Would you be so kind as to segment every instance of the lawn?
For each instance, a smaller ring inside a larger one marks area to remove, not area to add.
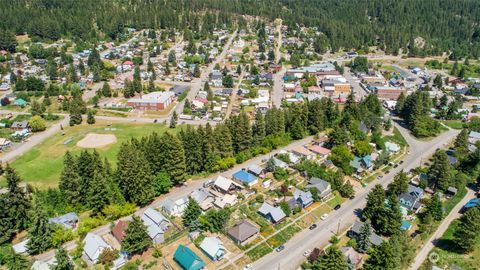
[[[62,168],[64,155],[67,150],[77,155],[83,149],[76,146],[76,143],[83,138],[87,134],[92,132],[97,133],[113,133],[117,139],[115,143],[96,150],[103,156],[107,158],[114,167],[116,160],[116,156],[122,143],[128,141],[131,137],[138,138],[151,134],[154,131],[158,133],[162,133],[169,129],[165,125],[157,124],[125,123],[113,123],[109,127],[115,130],[106,131],[105,129],[110,122],[105,121],[98,121],[93,125],[82,124],[74,127],[65,127],[63,136],[59,133],[48,138],[40,144],[10,163],[25,181],[36,187],[41,188],[55,187],[57,185]],[[4,184],[4,179],[0,179],[0,185]]]
[[[452,242],[453,238],[453,234],[455,230],[459,223],[459,221],[455,219],[450,225],[448,229],[440,239],[438,243],[438,247],[435,247],[432,252],[438,253],[438,260],[434,263],[436,266],[440,266],[443,270],[445,265],[451,267],[455,265],[461,267],[462,269],[469,270],[480,269],[480,260],[478,259],[480,256],[480,237],[479,240],[474,251],[468,254],[462,254],[458,253],[453,249],[454,245]],[[420,269],[431,269],[431,262],[427,259],[424,263]]]
[[[262,257],[271,252],[272,252],[273,249],[269,247],[270,246],[266,243],[263,243],[246,253],[250,258],[253,261],[257,260]]]
[[[447,120],[442,122],[444,123],[444,124],[449,127],[455,129],[462,129],[463,127],[463,122],[459,120]]]
[[[385,142],[390,141],[398,144],[401,146],[406,146],[407,144],[406,140],[405,139],[397,128],[394,128],[392,135],[389,135],[382,138],[383,142]]]

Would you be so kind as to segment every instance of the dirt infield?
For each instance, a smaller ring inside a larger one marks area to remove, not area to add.
[[[104,134],[88,133],[83,139],[77,142],[76,146],[83,148],[100,148],[116,142],[117,140],[115,135],[111,134]]]

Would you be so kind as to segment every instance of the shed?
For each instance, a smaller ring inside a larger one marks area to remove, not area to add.
[[[52,218],[49,219],[49,223],[58,224],[63,226],[68,229],[74,229],[79,219],[75,212],[71,212],[64,215]]]

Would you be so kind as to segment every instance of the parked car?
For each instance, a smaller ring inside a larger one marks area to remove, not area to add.
[[[275,249],[277,251],[275,252],[280,252],[286,248],[284,247],[286,246],[282,245],[280,246]]]
[[[203,183],[203,187],[206,188],[207,188],[213,185],[214,184],[214,180],[212,179],[210,180],[209,180]]]
[[[309,249],[307,249],[303,254],[303,256],[308,257],[311,253],[312,251]]]
[[[321,216],[321,220],[325,220],[328,216],[328,214],[326,213]]]
[[[339,205],[338,203],[334,208],[334,210],[339,210],[341,207],[340,203]]]
[[[246,264],[248,265],[244,266],[243,270],[244,268],[244,270],[248,270],[252,269],[252,265],[250,264]]]
[[[308,228],[311,230],[315,229],[316,227],[317,229],[317,224],[313,224]]]

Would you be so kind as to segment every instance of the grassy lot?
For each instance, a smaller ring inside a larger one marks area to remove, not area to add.
[[[404,138],[401,134],[399,130],[396,128],[394,128],[393,134],[383,137],[383,142],[385,142],[390,141],[398,144],[401,146],[406,146],[407,144],[406,140]]]
[[[338,204],[342,204],[345,200],[345,198],[343,198],[339,195],[337,191],[335,191],[334,194],[335,196],[326,203],[329,206],[333,208],[334,207]]]
[[[262,243],[262,244],[258,246],[245,254],[250,257],[250,258],[253,262],[254,261],[260,258],[273,251],[273,249],[266,243]]]
[[[480,260],[478,259],[480,256],[480,237],[478,242],[474,251],[468,254],[463,254],[457,253],[454,249],[453,238],[453,234],[455,230],[459,223],[459,221],[455,219],[450,225],[448,229],[440,239],[437,247],[432,250],[437,253],[439,258],[435,265],[443,269],[445,265],[451,267],[454,265],[458,266],[465,270],[471,270],[480,269]],[[428,260],[426,260],[420,269],[424,270],[431,269],[431,262]]]
[[[462,129],[463,127],[463,122],[459,120],[447,120],[442,122],[444,123],[444,124],[451,128],[456,129]]]
[[[57,185],[63,164],[63,156],[67,150],[77,154],[83,149],[76,146],[76,144],[79,140],[83,139],[85,135],[92,132],[97,133],[113,133],[117,138],[117,142],[97,150],[102,157],[106,157],[115,167],[116,160],[116,156],[122,143],[128,141],[131,137],[139,138],[150,134],[153,132],[162,133],[169,129],[168,127],[158,124],[122,123],[114,123],[109,127],[117,129],[114,131],[105,131],[105,127],[110,124],[105,121],[98,121],[93,125],[83,124],[79,126],[64,128],[65,135],[57,134],[50,137],[40,144],[15,160],[11,164],[25,181],[36,187],[41,188],[53,187]],[[4,183],[4,179],[0,179],[0,185]],[[70,138],[71,142],[64,144]]]

